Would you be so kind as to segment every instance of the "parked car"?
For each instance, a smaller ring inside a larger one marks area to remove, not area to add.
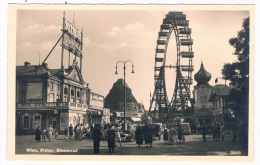
[[[190,125],[189,123],[180,123],[181,129],[183,130],[183,134],[187,134],[185,135],[190,134],[191,134],[191,130]]]
[[[153,139],[156,140],[160,140],[161,138],[161,136],[163,132],[163,128],[161,123],[151,123],[147,125],[151,128],[152,128],[153,132],[152,130],[153,134]]]

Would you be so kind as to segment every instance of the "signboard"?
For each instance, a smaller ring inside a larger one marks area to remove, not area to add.
[[[68,113],[60,113],[60,129],[63,130],[67,127],[68,127],[69,123],[67,122],[69,122],[68,118],[69,120],[69,116]]]
[[[62,46],[70,52],[71,52],[75,55],[79,57],[83,56],[82,55],[82,32],[79,31],[74,25],[64,18],[63,25],[63,31],[64,33]]]
[[[27,83],[27,99],[42,99],[42,83]]]

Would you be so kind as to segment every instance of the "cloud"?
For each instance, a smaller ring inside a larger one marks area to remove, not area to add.
[[[108,51],[112,51],[118,49],[130,47],[132,48],[133,47],[137,48],[143,47],[147,45],[147,41],[154,41],[154,39],[148,39],[158,33],[155,33],[146,29],[145,25],[139,22],[137,22],[132,24],[128,24],[122,27],[118,26],[113,27],[110,31],[106,32],[103,32],[101,35],[100,44],[97,44],[98,47],[104,49]],[[95,44],[91,45],[94,46]]]
[[[52,33],[56,32],[55,33],[59,31],[61,27],[60,27],[56,25],[49,25],[47,26],[40,24],[35,23],[37,24],[32,24],[27,27],[27,32],[36,34],[43,33]]]

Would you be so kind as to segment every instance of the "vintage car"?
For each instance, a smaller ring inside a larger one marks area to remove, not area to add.
[[[161,123],[151,123],[147,125],[151,128],[152,128],[153,136],[153,140],[160,140],[161,138],[161,136],[163,132],[163,128]]]

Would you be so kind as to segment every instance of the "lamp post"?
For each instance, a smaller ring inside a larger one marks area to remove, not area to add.
[[[126,64],[127,62],[131,62],[132,64],[132,72],[130,73],[134,73],[134,66],[132,61],[130,60],[126,60],[128,61],[118,61],[116,64],[116,70],[115,74],[118,74],[117,69],[117,64],[119,63],[123,63],[124,78],[124,124],[123,131],[127,130],[126,129],[126,87],[125,83],[126,83],[125,77],[126,73],[125,72],[126,68]]]

